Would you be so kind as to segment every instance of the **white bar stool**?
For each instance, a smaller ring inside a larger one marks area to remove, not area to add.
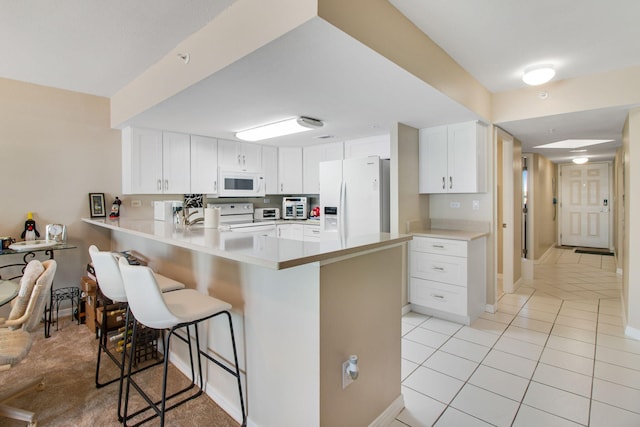
[[[230,310],[232,306],[226,302],[201,293],[191,288],[168,293],[161,292],[152,271],[147,267],[130,265],[124,260],[120,260],[119,264],[130,309],[137,320],[134,324],[131,353],[135,352],[138,323],[150,328],[168,330],[164,340],[164,367],[160,407],[144,392],[131,375],[127,375],[127,385],[125,395],[124,417],[126,426],[128,403],[129,390],[132,385],[149,405],[146,409],[153,409],[156,413],[135,425],[139,425],[157,416],[160,417],[160,426],[164,427],[165,412],[202,394],[204,385],[202,371],[201,355],[205,357],[236,378],[243,421],[241,426],[246,426],[247,419],[245,410],[237,352]],[[196,381],[189,326],[194,325],[195,344],[198,352],[199,391],[167,407],[167,401],[181,392],[166,396],[170,341],[176,330],[185,327],[187,339],[175,333],[175,336],[188,344],[191,364],[192,384]],[[200,349],[199,337],[197,324],[222,314],[226,315],[229,325],[234,357],[234,370]]]
[[[125,323],[123,335],[124,345],[120,361],[108,348],[107,327],[107,309],[103,306],[100,335],[96,367],[95,380],[96,388],[100,388],[119,380],[118,403],[118,419],[122,422],[121,403],[123,380],[125,369],[126,343],[129,332],[129,324],[131,320],[130,311],[127,306],[125,318]],[[127,303],[127,299],[122,278],[118,264],[118,256],[110,251],[101,251],[94,245],[90,245],[89,251],[100,290],[104,295],[115,303]],[[120,371],[120,375],[105,382],[100,382],[100,366],[102,353],[107,354]],[[153,274],[162,292],[168,292],[185,288],[185,284],[153,272]],[[158,363],[147,366],[134,372],[138,372],[163,362],[161,359]]]

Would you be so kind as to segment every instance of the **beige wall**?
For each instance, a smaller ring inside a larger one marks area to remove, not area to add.
[[[640,221],[630,222],[631,217],[637,218],[640,211],[640,198],[631,196],[635,191],[636,195],[640,184],[640,168],[632,168],[633,164],[640,165],[640,107],[630,111],[623,132],[624,171],[624,222],[626,229],[624,233],[623,272],[623,292],[624,308],[628,327],[635,330],[636,336],[640,338],[640,266],[637,262],[640,257]]]
[[[624,148],[620,147],[616,152],[614,163],[614,190],[615,204],[613,220],[614,222],[614,232],[613,241],[616,257],[617,269],[622,272],[624,255],[624,240],[625,224],[624,203],[625,199],[624,174],[625,167],[624,160]]]
[[[531,253],[529,258],[533,260],[538,260],[550,248],[555,245],[557,233],[557,204],[553,205],[553,198],[557,197],[557,193],[553,193],[557,185],[557,165],[553,163],[543,156],[536,154],[528,154],[528,169],[531,174],[531,178],[532,186],[531,191],[532,199],[528,204],[534,208],[529,210],[529,220],[533,222],[533,230],[532,236],[529,236]]]
[[[555,81],[544,85],[544,90],[548,95],[544,100],[537,96],[541,91],[541,87],[529,87],[521,89],[492,94],[492,120],[497,123],[548,116],[615,107],[629,106],[640,103],[640,67],[636,66],[573,79]]]
[[[400,273],[402,258],[401,248],[397,247],[321,266],[320,302],[320,425],[328,427],[343,426],[368,426],[400,396],[400,351],[401,347],[399,330],[401,326],[399,288],[397,278]],[[359,356],[360,378],[343,390],[338,369],[348,358],[351,353]],[[379,350],[380,342],[389,343],[383,352]],[[377,313],[371,317],[372,309]]]
[[[419,130],[409,126],[399,123],[391,131],[390,196],[390,213],[391,221],[390,232],[395,233],[406,233],[405,225],[407,221],[422,220],[428,218],[429,206],[428,196],[418,194],[419,172]],[[404,307],[408,302],[407,279],[406,268],[403,272],[402,285],[402,303]],[[404,264],[407,265],[407,250],[406,245],[403,252]]]
[[[0,235],[20,238],[28,210],[32,212],[42,239],[46,223],[62,223],[67,225],[69,242],[79,248],[54,253],[59,265],[53,287],[76,286],[84,272],[88,258],[87,245],[91,243],[109,247],[109,236],[107,232],[86,225],[79,220],[89,215],[88,192],[105,193],[108,211],[114,196],[119,194],[121,185],[120,146],[120,132],[109,128],[109,99],[4,79],[0,79],[0,142],[4,176],[0,181]],[[10,256],[3,256],[1,262],[5,264]]]

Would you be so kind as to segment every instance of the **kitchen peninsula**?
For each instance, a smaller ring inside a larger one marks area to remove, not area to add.
[[[115,221],[83,219],[87,223],[109,231],[113,250],[132,250],[146,257],[150,266],[161,273],[177,279],[200,291],[231,303],[250,426],[353,426],[388,425],[403,407],[400,385],[401,300],[403,247],[412,236],[383,233],[330,242],[304,242],[254,234],[176,225],[169,222],[120,219]],[[206,391],[218,404],[235,418],[240,419],[239,405],[232,378],[222,374],[217,366],[210,364],[207,370]],[[209,351],[231,360],[228,332],[216,319],[209,322],[206,345]],[[342,382],[342,365],[352,354],[359,356],[360,377],[344,389]],[[177,345],[172,351],[172,362],[185,373],[187,354]]]

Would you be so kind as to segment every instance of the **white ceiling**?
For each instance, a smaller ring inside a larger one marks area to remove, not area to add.
[[[390,124],[398,121],[417,127],[474,119],[474,115],[409,74],[319,19],[315,19],[133,120],[138,124],[230,138],[235,131],[288,116],[307,115],[325,120],[327,126],[302,137],[283,138],[278,144],[315,143],[314,135],[333,134],[338,140],[385,132]],[[523,68],[537,62],[554,62],[561,80],[640,64],[640,26],[635,22],[640,15],[639,0],[538,0],[534,1],[460,0],[453,2],[406,0],[389,0],[493,93],[525,86],[519,78]],[[0,46],[4,60],[0,62],[0,76],[8,78],[109,97],[228,6],[233,0],[193,0],[178,2],[171,0],[59,0],[51,2],[0,1]],[[620,108],[499,124],[523,142],[525,148],[563,138],[613,138],[618,146],[627,109]],[[562,160],[551,153],[545,153],[550,159]],[[610,146],[604,156],[613,155]]]
[[[102,96],[110,97],[126,84],[164,56],[181,41],[201,28],[230,4],[233,0],[76,0],[28,1],[0,0],[0,51],[3,59],[0,63],[0,76],[12,79]]]

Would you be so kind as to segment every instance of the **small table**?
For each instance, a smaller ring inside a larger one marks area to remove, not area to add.
[[[54,251],[70,249],[75,249],[76,246],[64,243],[59,243],[55,245],[38,249],[21,250],[5,249],[0,249],[0,256],[7,255],[22,255],[22,261],[18,262],[8,263],[0,266],[0,272],[6,268],[8,269],[12,267],[20,270],[20,273],[8,279],[16,279],[21,277],[28,262],[35,258],[37,253],[42,253],[50,259],[54,259]],[[44,310],[44,333],[46,339],[50,336],[50,330],[52,322],[53,290],[51,291],[49,305]],[[4,279],[0,273],[0,280]]]
[[[19,289],[19,284],[13,281],[5,280],[0,280],[0,306],[2,306],[10,301],[17,296]]]

